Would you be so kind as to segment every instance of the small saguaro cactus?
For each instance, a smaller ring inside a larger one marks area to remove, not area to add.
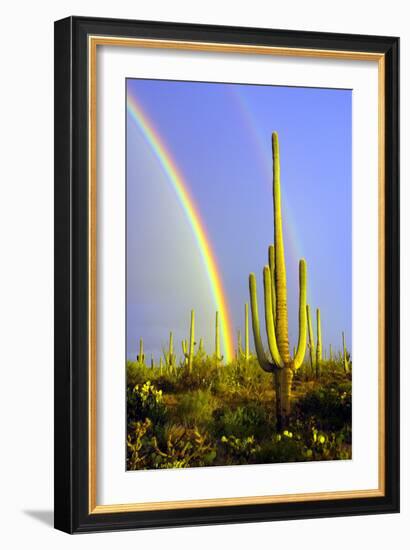
[[[202,336],[199,340],[198,349],[197,347],[196,357],[201,358],[203,358],[204,354],[204,344]]]
[[[309,341],[308,346],[310,355],[310,359],[312,374],[315,372],[315,367],[316,355],[313,329],[310,311],[310,307],[307,303],[306,307],[308,334]]]
[[[345,336],[344,332],[342,332],[342,336],[343,352],[343,362],[344,372],[347,374],[349,371],[349,360],[348,360],[346,347],[345,340]]]
[[[306,306],[307,273],[305,260],[301,259],[299,263],[299,335],[296,353],[292,359],[289,348],[287,298],[286,270],[282,226],[280,178],[279,144],[278,136],[275,131],[272,136],[273,170],[274,239],[274,246],[270,247],[268,256],[269,264],[263,269],[264,291],[265,321],[270,355],[270,359],[266,356],[260,333],[256,280],[254,273],[250,273],[249,280],[253,333],[258,362],[263,370],[273,374],[275,383],[277,424],[280,430],[287,425],[291,408],[291,386],[294,373],[303,364],[306,348],[306,337],[307,329]]]
[[[187,341],[185,340],[182,341],[182,348],[185,359],[185,364],[188,368],[188,372],[192,372],[193,361],[194,357],[194,349],[195,341],[194,343],[195,335],[195,314],[194,310],[191,310],[190,330],[189,349]]]
[[[140,338],[140,348],[139,353],[137,356],[137,363],[141,366],[143,366],[145,363],[145,358],[144,349],[143,340],[144,339]]]
[[[161,356],[159,359],[159,367],[160,375],[164,374],[163,373],[163,360]]]
[[[246,362],[248,362],[250,357],[249,344],[249,314],[248,309],[249,311],[248,303],[245,303],[245,321],[244,319],[245,326],[244,341],[245,349],[242,348],[241,333],[238,329],[238,359],[242,359]]]
[[[182,350],[184,358],[184,365],[187,366],[188,362],[188,347],[187,340],[185,339],[181,341]]]
[[[317,334],[316,357],[316,377],[319,378],[320,376],[322,357],[322,344],[321,323],[321,319],[320,310],[318,307],[316,311],[317,323]]]
[[[154,369],[155,365],[154,359],[152,353],[151,355],[151,368]]]
[[[216,311],[215,324],[215,359],[220,362],[223,360],[223,356],[221,355],[220,348],[220,340],[219,319],[219,313],[220,312]]]
[[[329,344],[329,359],[332,363],[333,359],[333,353],[332,346],[333,345]]]
[[[164,351],[164,357],[166,366],[168,371],[170,372],[175,371],[176,365],[176,355],[174,354],[173,345],[173,334],[171,330],[169,337],[169,340],[168,351]]]

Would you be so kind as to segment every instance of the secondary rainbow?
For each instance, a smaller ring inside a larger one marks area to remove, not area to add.
[[[231,320],[223,286],[216,259],[211,246],[198,210],[193,199],[188,190],[180,171],[166,148],[159,135],[133,96],[128,93],[127,104],[127,110],[145,137],[167,176],[175,191],[185,214],[192,228],[197,244],[200,253],[206,269],[216,308],[219,312],[222,339],[224,343],[225,357],[228,362],[234,358],[234,340]]]

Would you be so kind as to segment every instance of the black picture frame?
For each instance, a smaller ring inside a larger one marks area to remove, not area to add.
[[[55,346],[55,489],[55,528],[71,533],[161,527],[234,523],[390,513],[399,512],[399,328],[400,324],[399,237],[399,39],[394,37],[369,36],[157,22],[74,17],[55,22]],[[351,52],[375,52],[384,55],[385,65],[385,229],[385,335],[385,487],[384,496],[369,498],[349,498],[276,503],[143,511],[128,511],[94,514],[89,511],[89,335],[88,327],[89,301],[88,224],[89,220],[88,167],[88,75],[87,40],[90,35],[97,35],[200,42],[282,47]]]

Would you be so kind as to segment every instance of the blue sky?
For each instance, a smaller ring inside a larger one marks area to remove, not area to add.
[[[322,89],[128,79],[126,92],[136,99],[171,154],[198,206],[217,259],[235,330],[243,327],[243,304],[248,300],[248,274],[253,271],[257,275],[261,308],[262,294],[262,270],[267,261],[267,249],[273,238],[272,174],[271,133],[277,130],[280,142],[282,202],[288,282],[288,303],[291,346],[297,343],[298,259],[305,257],[308,270],[308,301],[313,309],[321,307],[323,342],[337,350],[341,345],[341,331],[345,331],[349,348],[351,337],[351,90]],[[188,337],[189,310],[196,309],[197,337],[203,336],[208,350],[212,349],[215,305],[194,236],[167,176],[135,122],[128,115],[127,122],[127,358],[135,357],[139,338],[143,337],[148,358],[152,353],[157,361],[170,329],[174,331],[178,353],[181,339]]]

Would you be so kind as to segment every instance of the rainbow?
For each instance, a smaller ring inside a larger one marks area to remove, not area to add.
[[[171,183],[191,227],[208,276],[210,286],[214,299],[216,308],[220,315],[220,323],[222,340],[224,344],[225,357],[228,363],[234,358],[234,340],[231,320],[223,286],[216,259],[207,235],[197,207],[178,168],[157,132],[134,97],[129,93],[127,99],[127,111],[145,137]]]

